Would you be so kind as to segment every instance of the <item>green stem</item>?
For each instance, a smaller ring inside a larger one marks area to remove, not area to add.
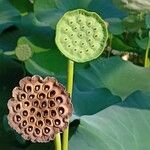
[[[55,150],[61,150],[61,140],[60,133],[58,133],[55,138]]]
[[[70,60],[68,60],[68,70],[67,85],[67,91],[69,92],[70,96],[71,97],[72,97],[73,85],[74,70],[74,62]],[[63,133],[63,145],[62,146],[63,150],[68,150],[68,144],[69,130],[69,125],[66,130],[65,128],[65,131]]]
[[[67,83],[67,91],[69,92],[70,96],[71,98],[72,96],[73,87],[73,83],[74,69],[74,62],[70,60],[68,62],[68,70]]]
[[[9,55],[7,56],[15,55],[15,51],[6,51],[2,53],[5,55]]]
[[[149,59],[148,54],[149,56],[150,43],[150,38],[149,36],[148,41],[147,48],[146,49],[145,58],[144,67],[149,67]]]

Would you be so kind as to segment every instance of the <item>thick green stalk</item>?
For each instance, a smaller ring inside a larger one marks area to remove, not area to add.
[[[146,49],[145,58],[144,67],[149,67],[150,66],[149,61],[149,56],[148,58],[150,46],[150,38],[149,36],[148,41],[147,48]]]
[[[72,97],[73,83],[74,69],[74,62],[70,60],[68,60],[68,69],[67,84],[67,91],[69,92],[70,96],[71,97]],[[68,144],[69,130],[69,125],[66,130],[65,128],[65,131],[63,133],[63,145],[62,146],[63,150],[68,150]]]
[[[58,133],[55,138],[55,150],[61,150],[61,138],[60,133]]]

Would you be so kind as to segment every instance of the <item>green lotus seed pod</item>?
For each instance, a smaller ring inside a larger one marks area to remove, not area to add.
[[[15,53],[17,57],[20,61],[24,61],[29,59],[32,55],[32,51],[29,45],[27,44],[21,44],[17,46],[15,50]]]
[[[81,9],[76,9],[78,10],[69,11],[66,13],[64,15],[59,21],[56,27],[56,38],[55,40],[58,47],[61,52],[67,57],[72,60],[76,62],[84,62],[92,60],[97,58],[103,51],[106,45],[106,42],[108,37],[108,33],[107,28],[105,23],[101,18],[99,15],[94,12],[89,12],[85,10]]]

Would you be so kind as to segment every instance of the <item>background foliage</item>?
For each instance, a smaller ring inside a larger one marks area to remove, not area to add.
[[[44,77],[48,75],[57,77],[62,83],[66,84],[67,59],[60,53],[55,44],[55,27],[59,19],[66,11],[78,8],[83,8],[97,13],[103,17],[108,24],[109,34],[109,39],[105,51],[101,57],[93,61],[87,63],[75,65],[75,74],[73,98],[74,112],[70,126],[70,133],[69,150],[76,150],[80,149],[85,150],[136,150],[149,150],[150,128],[150,83],[149,79],[150,75],[150,69],[149,71],[150,62],[148,58],[145,54],[149,49],[150,45],[149,43],[150,39],[149,35],[150,23],[149,0],[142,1],[132,0],[127,4],[122,0],[74,0],[20,0],[0,0],[0,89],[0,145],[1,149],[10,150],[29,150],[54,149],[53,143],[41,144],[33,144],[24,140],[8,126],[7,119],[7,102],[11,95],[11,90],[17,85],[19,80],[24,76],[38,74]],[[28,45],[32,51],[32,56],[27,57],[26,61],[21,61],[20,56],[17,55],[16,50],[24,44]],[[129,61],[124,61],[120,56],[125,55],[129,56]]]

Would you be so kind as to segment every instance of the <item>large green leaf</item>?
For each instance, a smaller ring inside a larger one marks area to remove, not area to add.
[[[10,28],[6,31],[2,33],[1,32],[0,39],[0,49],[4,49],[2,50],[7,51],[14,50],[17,44],[17,42],[18,38],[23,34],[17,29],[18,28],[12,27]]]
[[[67,68],[67,60],[64,56],[60,54],[58,50],[50,50],[50,51],[34,54],[33,57],[25,62],[26,69],[32,74],[38,74],[42,76],[48,76],[46,75],[54,76],[60,79],[62,79],[66,78]]]
[[[18,0],[9,0],[11,4],[17,8],[21,13],[23,15],[24,15],[33,10],[33,4],[28,0],[20,0],[22,1]]]
[[[150,74],[150,70],[145,68],[141,67],[135,65],[130,62],[124,61],[121,58],[117,57],[112,57],[108,59],[98,59],[90,63],[90,67],[86,69],[78,71],[76,75],[75,82],[78,88],[83,91],[97,88],[101,88],[105,87],[109,89],[112,93],[121,97],[124,98],[126,97],[136,90],[140,90],[144,92],[145,93],[150,95],[150,78],[149,80]]]
[[[36,0],[34,5],[34,9],[37,19],[40,21],[50,25],[51,27],[55,28],[56,24],[60,18],[67,10],[81,8],[86,8],[90,2],[92,0],[74,0],[76,1],[68,0],[63,0],[65,1],[57,0],[59,1],[51,0]]]
[[[95,114],[96,113],[103,109],[112,105],[116,103],[121,101],[121,99],[119,97],[112,95],[110,91],[108,89],[104,88],[100,88],[88,91],[81,91],[75,87],[74,89],[73,96],[72,102],[73,100],[74,113],[76,116],[89,115]]]
[[[44,26],[38,22],[35,18],[33,14],[28,14],[30,15],[24,16],[22,17],[21,22],[17,23],[16,26],[18,27],[13,27],[15,26],[8,28],[5,32],[4,30],[2,34],[1,32],[0,41],[0,49],[7,50],[14,50],[17,44],[18,38],[22,36],[28,36],[29,39],[33,44],[46,49],[54,47],[55,43],[54,42],[54,32],[50,27]]]
[[[8,0],[0,0],[0,33],[6,28],[16,23],[17,23],[20,18],[20,13],[16,10],[18,9],[16,9],[10,4]]]
[[[44,24],[38,21],[33,13],[28,13],[30,14],[21,17],[21,21],[17,24],[17,27],[22,30],[23,33],[25,33],[25,35],[32,36],[30,35],[39,36],[37,37],[42,36],[49,36],[46,38],[50,38],[53,37],[53,42],[54,40],[54,34],[53,30],[50,27],[50,26]]]
[[[125,43],[124,42],[123,40],[115,36],[113,36],[112,41],[112,48],[119,51],[134,51],[134,48],[131,47]]]
[[[131,95],[124,101],[115,105],[109,107],[93,115],[89,116],[82,116],[80,119],[80,123],[77,129],[77,130],[71,138],[70,141],[70,145],[69,149],[72,150],[80,150],[78,149],[87,150],[101,150],[99,149],[106,150],[149,150],[150,144],[149,140],[150,138],[150,96],[145,95],[140,92],[136,92]]]
[[[122,23],[122,20],[118,18],[109,18],[108,20],[107,18],[108,24],[109,22],[108,28],[111,33],[115,35],[119,35],[123,33],[124,31],[124,27]]]
[[[89,10],[97,12],[97,13],[105,18],[122,18],[126,16],[127,14],[125,12],[118,10],[115,6],[114,4],[113,6],[112,0],[92,0],[88,8],[89,8]]]
[[[66,11],[75,9],[82,8],[92,11],[94,11],[105,18],[114,17],[120,17],[125,16],[124,13],[123,13],[116,9],[114,5],[112,4],[111,0],[106,0],[108,1],[103,0],[99,1],[100,0],[62,0],[41,0],[36,0],[34,6],[35,15],[39,21],[49,25],[53,28],[55,29],[55,27],[58,21],[61,17]],[[108,10],[109,8],[109,12]]]
[[[33,54],[32,58],[31,58],[26,61],[25,62],[25,66],[29,73],[31,73],[33,75],[37,74],[43,76],[49,76],[47,75],[53,76],[57,78],[62,82],[65,84],[66,84],[67,76],[67,61],[68,61],[66,57],[61,54],[58,49],[54,46],[54,47],[48,50],[45,47],[45,52],[35,53]],[[88,63],[83,63],[85,64],[76,64],[75,66],[75,70],[81,70],[87,66],[88,66]],[[32,51],[38,52],[44,50],[43,48],[38,48]],[[32,42],[35,42],[36,45],[38,41],[33,41],[32,39]],[[43,44],[42,42],[41,44]]]
[[[148,43],[148,37],[146,37],[142,39],[135,38],[135,40],[138,46],[142,49],[146,50]]]
[[[0,41],[0,49],[7,50],[14,50],[17,44],[18,38],[20,38],[21,36],[25,36],[28,38],[25,40],[28,44],[29,43],[34,47],[34,51],[36,51],[40,49],[46,49],[46,50],[50,48],[57,47],[55,46],[54,37],[54,31],[49,27],[45,26],[37,21],[33,14],[32,13],[30,14],[22,17],[20,22],[15,25],[18,27],[13,27],[15,26],[8,28],[5,32],[4,30],[2,34],[1,32]]]

